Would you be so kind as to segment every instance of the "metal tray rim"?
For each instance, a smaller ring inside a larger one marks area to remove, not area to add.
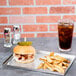
[[[25,68],[16,66],[8,65],[7,64],[10,59],[13,55],[13,52],[3,63],[2,65],[5,66],[12,67],[16,68],[14,67],[19,68],[30,70],[35,71],[43,72],[43,71],[34,69]],[[51,72],[53,71],[49,72],[45,72],[44,70],[45,73],[50,73],[60,75],[65,75],[68,70],[71,66],[74,61],[76,56],[74,55],[67,54],[61,53],[56,53],[55,51],[55,54],[59,54],[66,55],[74,57],[73,58],[69,66],[66,70],[64,74],[61,74],[57,72]],[[42,53],[47,54],[51,52],[49,51],[47,51],[37,50],[38,53]]]

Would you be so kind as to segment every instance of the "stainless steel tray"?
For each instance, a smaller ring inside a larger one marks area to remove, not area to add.
[[[11,55],[8,59],[3,62],[3,65],[13,67],[25,69],[36,71],[47,73],[51,73],[61,75],[65,75],[65,74],[68,70],[72,64],[75,58],[75,56],[74,55],[64,54],[60,53],[56,53],[54,54],[59,55],[66,58],[70,60],[70,62],[69,66],[66,70],[64,74],[61,74],[57,72],[53,72],[47,69],[45,70],[41,69],[37,69],[38,65],[42,62],[38,59],[40,58],[44,58],[45,55],[46,57],[46,55],[51,53],[47,51],[40,51],[38,50],[36,54],[34,62],[27,64],[20,63],[16,62],[13,58],[13,55]]]

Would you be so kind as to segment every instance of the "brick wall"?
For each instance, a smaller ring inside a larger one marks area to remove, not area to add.
[[[57,21],[60,19],[65,18],[69,18],[74,20],[75,22],[76,20],[76,0],[0,0],[0,38],[4,37],[3,36],[3,29],[6,27],[10,27],[12,29],[14,24],[15,26],[16,24],[20,26],[21,32],[21,37],[26,37],[24,36],[29,37],[56,37],[57,35]],[[75,31],[76,27],[74,27],[74,36],[76,35]]]

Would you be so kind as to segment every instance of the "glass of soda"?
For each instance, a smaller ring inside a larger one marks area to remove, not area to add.
[[[62,51],[70,51],[71,49],[72,39],[73,35],[74,21],[69,19],[61,19],[63,20],[59,20],[58,25],[58,34],[59,38],[58,36],[59,40],[59,50]]]

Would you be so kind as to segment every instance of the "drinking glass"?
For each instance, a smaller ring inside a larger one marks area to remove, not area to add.
[[[62,51],[70,51],[71,49],[72,42],[73,32],[74,25],[74,21],[69,19],[61,19],[63,20],[59,20],[58,25],[58,34],[59,38],[58,36],[59,40],[59,50]]]

